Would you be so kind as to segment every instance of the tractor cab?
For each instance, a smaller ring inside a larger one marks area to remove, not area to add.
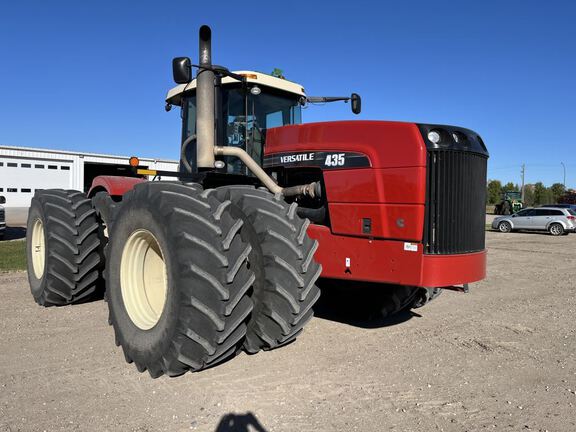
[[[220,146],[238,147],[247,152],[258,164],[262,165],[263,151],[267,130],[271,128],[302,123],[301,110],[306,100],[304,88],[298,84],[284,79],[252,71],[239,71],[234,73],[245,78],[246,82],[242,83],[231,77],[216,78],[215,99],[216,143]],[[169,91],[166,99],[168,108],[173,105],[180,106],[182,111],[182,141],[196,134],[197,106],[197,98],[196,94],[197,80],[195,79],[188,83],[176,86]],[[219,171],[229,174],[251,175],[243,162],[235,157],[223,157]],[[195,150],[192,145],[186,149],[185,156],[188,160],[194,157]]]

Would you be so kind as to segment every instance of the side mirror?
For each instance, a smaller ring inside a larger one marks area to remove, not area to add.
[[[186,57],[177,57],[172,60],[173,77],[174,81],[178,84],[185,84],[189,83],[192,79],[192,75],[191,62],[190,58]]]
[[[5,204],[6,202],[6,198],[4,196],[0,196],[0,204]]]
[[[361,112],[361,96],[355,93],[352,93],[351,98],[351,109],[353,113],[357,115]]]

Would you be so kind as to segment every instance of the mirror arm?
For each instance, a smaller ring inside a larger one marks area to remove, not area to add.
[[[336,97],[308,96],[307,98],[306,96],[306,101],[310,103],[322,103],[340,101],[348,102],[351,98],[349,97]]]

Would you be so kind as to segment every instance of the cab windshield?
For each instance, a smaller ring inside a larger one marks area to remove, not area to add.
[[[509,191],[504,193],[508,196],[508,198],[513,200],[517,200],[521,199],[521,193],[519,192],[515,192]]]
[[[257,162],[262,166],[263,151],[267,129],[301,123],[301,106],[298,95],[279,92],[263,87],[259,87],[262,93],[255,95],[249,89],[234,85],[223,86],[222,95],[222,113],[217,113],[217,145],[224,146],[233,146],[242,148]],[[183,134],[183,140],[196,132],[196,95],[186,96],[183,108],[184,123]],[[226,172],[234,174],[250,174],[244,165],[238,158],[225,158],[226,166]]]

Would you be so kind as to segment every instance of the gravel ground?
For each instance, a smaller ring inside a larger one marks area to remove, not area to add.
[[[313,320],[297,342],[278,350],[250,356],[243,354],[226,363],[200,373],[154,380],[125,363],[120,349],[115,347],[112,330],[107,324],[107,305],[101,301],[77,306],[45,309],[35,305],[29,292],[25,273],[0,274],[0,432],[77,430],[82,431],[351,431],[449,431],[504,430],[576,431],[576,337],[574,316],[576,309],[576,261],[574,257],[575,234],[558,238],[543,234],[503,234],[488,232],[489,278],[472,286],[469,294],[446,292],[427,307],[400,316],[392,322],[355,324],[325,312]]]

